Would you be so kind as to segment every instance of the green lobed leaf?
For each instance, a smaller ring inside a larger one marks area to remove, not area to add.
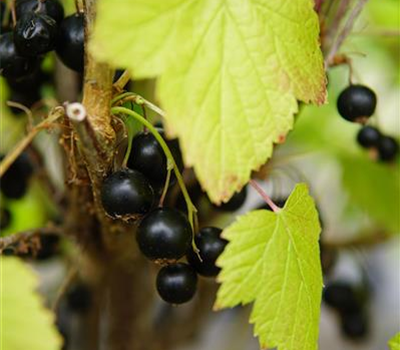
[[[1,321],[1,350],[57,350],[61,349],[62,341],[60,336],[53,325],[54,319],[52,314],[42,305],[42,301],[36,293],[37,279],[33,271],[24,263],[19,258],[0,256],[1,274],[1,311],[0,315]]]
[[[394,336],[394,337],[390,339],[388,343],[390,350],[400,350],[400,332]]]
[[[95,56],[116,66],[129,68],[137,79],[160,76],[157,91],[162,105],[167,113],[167,129],[171,135],[179,137],[186,165],[193,166],[200,182],[214,202],[226,201],[249,180],[251,171],[259,168],[272,154],[273,144],[279,142],[293,126],[293,115],[299,110],[296,99],[319,104],[325,102],[326,92],[323,60],[319,45],[319,23],[311,0],[294,0],[285,2],[273,0],[103,0],[99,4],[97,23],[90,48]]]
[[[222,284],[218,292],[216,304],[217,309],[254,302],[250,321],[255,327],[255,335],[259,337],[261,346],[271,348],[276,347],[280,350],[311,350],[317,348],[318,332],[322,286],[322,275],[320,261],[318,240],[321,229],[314,201],[309,195],[307,185],[301,184],[296,186],[282,210],[276,213],[266,210],[253,211],[241,217],[223,232],[223,236],[230,241],[217,263],[223,268],[218,278]]]

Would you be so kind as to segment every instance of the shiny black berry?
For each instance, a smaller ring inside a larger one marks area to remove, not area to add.
[[[1,75],[7,78],[16,78],[28,75],[34,72],[38,68],[40,61],[37,57],[22,57],[17,51],[14,41],[12,32],[8,32],[0,35],[0,65]]]
[[[36,90],[36,87],[33,86],[31,90],[32,91],[27,92],[11,91],[11,94],[7,101],[18,103],[28,108],[30,108],[37,102],[41,100],[41,96],[39,91]],[[26,113],[20,108],[12,106],[8,106],[14,115],[26,115]]]
[[[376,107],[377,101],[376,95],[372,90],[365,86],[359,85],[351,85],[343,90],[339,96],[337,101],[337,105],[338,111],[343,118],[349,121],[354,122],[359,122],[364,123],[366,119],[370,117],[374,112]]]
[[[135,169],[141,172],[149,179],[153,186],[158,188],[163,186],[165,182],[167,174],[167,159],[162,148],[154,136],[150,133],[141,132],[134,137],[132,143],[132,150],[129,157],[128,164],[128,168]],[[182,162],[180,151],[175,141],[166,141],[180,170],[181,170]],[[163,131],[159,129],[161,136],[164,136]]]
[[[24,196],[27,190],[28,186],[28,181],[33,172],[33,167],[31,162],[27,154],[22,153],[10,167],[2,177],[0,183],[1,192],[7,197],[13,199],[18,199]]]
[[[92,302],[92,293],[90,289],[86,284],[82,283],[77,283],[71,287],[68,291],[66,296],[67,304],[70,310],[79,313],[83,313],[89,310]]]
[[[56,52],[61,61],[69,68],[80,73],[83,72],[84,62],[84,18],[83,14],[73,14],[73,15],[66,17],[61,23],[59,30],[59,34],[57,39]]]
[[[336,281],[326,285],[323,291],[323,299],[326,304],[331,307],[341,312],[356,312],[360,311],[361,307],[359,299],[356,292],[351,284],[344,281]]]
[[[390,162],[394,160],[398,154],[399,152],[399,145],[397,141],[393,138],[389,136],[382,136],[379,140],[377,147],[378,149],[379,159],[384,162]]]
[[[187,256],[190,265],[195,269],[198,274],[208,277],[216,276],[220,272],[220,268],[215,264],[217,259],[223,251],[228,242],[225,239],[221,238],[221,229],[214,227],[205,227],[196,234],[195,239],[196,246],[199,250],[200,260],[198,255],[192,250],[190,250]]]
[[[48,16],[34,13],[26,13],[18,21],[14,30],[14,42],[18,52],[23,56],[31,56],[35,57],[46,53],[54,49],[57,35],[57,25],[55,20]]]
[[[16,0],[16,13],[18,21],[24,14],[31,13],[35,13],[48,16],[55,20],[58,23],[60,23],[64,16],[64,10],[62,4],[57,0],[47,0],[43,1],[33,0]]]
[[[247,187],[245,187],[239,192],[234,194],[228,202],[224,203],[223,202],[220,206],[216,206],[215,205],[216,209],[227,212],[230,212],[238,210],[244,203],[247,197]]]
[[[181,304],[190,301],[193,297],[196,291],[197,285],[197,276],[194,270],[189,265],[182,263],[178,263],[163,267],[158,274],[156,284],[158,293],[163,300],[171,304]]]
[[[11,90],[20,93],[28,94],[32,94],[32,90],[37,94],[39,94],[40,88],[43,84],[51,81],[51,77],[50,74],[46,73],[39,68],[30,74],[22,77],[12,78],[7,78],[7,83]]]
[[[141,252],[148,258],[152,260],[177,260],[186,254],[191,244],[192,234],[191,227],[185,215],[177,210],[170,208],[158,208],[151,212],[143,219],[138,228],[136,238]]]
[[[357,312],[347,313],[341,314],[341,325],[342,333],[347,337],[351,339],[358,340],[365,337],[368,332],[368,321],[365,313],[360,311],[361,312]]]
[[[150,210],[154,200],[154,195],[152,187],[144,176],[140,173],[136,171],[128,169],[123,169],[109,175],[104,182],[101,189],[101,197],[103,206],[105,210],[109,215],[114,217],[121,216],[129,216],[145,214]]]
[[[365,126],[360,129],[360,130],[357,135],[357,140],[358,144],[364,148],[375,148],[378,146],[381,136],[381,134],[378,129],[375,128],[371,126]]]

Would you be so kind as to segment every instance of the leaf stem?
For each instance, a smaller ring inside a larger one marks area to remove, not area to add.
[[[271,208],[275,213],[280,211],[281,210],[272,200],[258,184],[255,180],[251,179],[249,183],[260,195]]]
[[[116,103],[121,101],[122,102],[132,101],[137,104],[140,105],[144,105],[162,117],[165,117],[165,112],[157,106],[136,93],[131,92],[127,92],[122,94],[121,94],[114,98],[111,102],[112,105],[116,104]]]
[[[173,166],[172,168],[175,174],[180,188],[184,197],[186,204],[188,212],[188,218],[193,231],[194,233],[194,217],[197,210],[191,200],[187,190],[181,174],[178,168],[174,158],[168,146],[163,138],[154,126],[142,116],[134,111],[128,109],[124,107],[111,107],[111,113],[116,114],[120,113],[128,115],[134,118],[145,126],[151,132],[158,142],[162,148],[168,160]]]

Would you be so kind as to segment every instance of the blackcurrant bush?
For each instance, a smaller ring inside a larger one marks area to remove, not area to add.
[[[59,24],[64,17],[64,10],[62,4],[57,0],[50,0],[40,1],[41,3],[39,4],[38,0],[16,0],[16,14],[18,21],[24,14],[31,13],[35,13],[49,16],[53,19]]]
[[[399,145],[397,141],[393,138],[389,136],[382,136],[379,140],[377,147],[378,149],[379,158],[381,161],[388,162],[392,161],[395,159],[399,152]]]
[[[193,297],[196,291],[197,285],[197,276],[193,268],[186,264],[182,263],[178,263],[163,267],[158,273],[156,282],[157,290],[161,298],[168,303],[173,304],[181,304],[190,301]]]
[[[360,129],[360,130],[357,135],[357,140],[358,144],[364,148],[374,148],[378,146],[381,136],[381,134],[378,129],[375,128],[371,126],[365,126]]]
[[[0,183],[0,187],[2,192],[6,197],[14,199],[18,199],[24,196],[27,190],[28,185],[28,181],[33,171],[33,167],[31,161],[26,153],[22,153],[10,167],[6,172],[1,179]]]
[[[113,217],[139,215],[147,213],[150,209],[154,200],[154,195],[153,190],[147,179],[140,173],[136,171],[128,169],[123,169],[109,175],[105,180],[101,189],[101,196],[103,207],[108,214]]]
[[[183,213],[171,208],[157,208],[147,215],[141,222],[138,228],[136,238],[141,252],[148,258],[152,260],[177,260],[186,254],[190,246],[192,237],[192,230],[187,218]]]
[[[337,101],[337,106],[339,114],[345,119],[352,122],[360,122],[362,123],[374,113],[376,107],[377,101],[375,93],[369,88],[365,86],[361,85],[351,85],[345,89],[341,92]]]
[[[352,285],[344,281],[336,281],[329,284],[327,284],[323,292],[323,299],[326,304],[331,307],[339,311],[344,312],[357,312],[360,310],[361,306],[357,296],[357,294]]]
[[[6,208],[1,207],[0,210],[0,229],[4,229],[8,227],[10,225],[12,217],[10,210]]]
[[[153,186],[158,188],[163,186],[165,182],[167,174],[167,159],[162,148],[154,136],[150,133],[141,132],[134,137],[132,143],[132,150],[129,157],[128,164],[128,168],[135,169],[141,172],[149,179]],[[178,166],[181,171],[182,161],[180,152],[175,140],[171,141],[166,141]],[[164,137],[163,131],[159,129],[159,133]]]
[[[363,338],[367,335],[368,331],[368,321],[364,312],[360,311],[359,312],[345,313],[341,314],[341,325],[342,333],[347,337],[351,339],[357,340]]]
[[[230,212],[238,210],[244,203],[247,197],[247,187],[245,187],[239,192],[234,194],[228,202],[224,203],[223,203],[219,206],[215,206],[216,208],[217,209],[221,211]]]
[[[38,68],[40,61],[37,57],[22,57],[17,51],[14,41],[12,32],[8,32],[0,35],[0,67],[1,73],[4,77],[9,78],[16,78],[28,75],[35,71]]]
[[[84,15],[79,13],[80,14],[74,14],[65,18],[61,23],[59,30],[59,34],[57,39],[56,52],[61,61],[69,68],[80,73],[83,72],[84,62]]]
[[[200,260],[198,255],[191,249],[187,255],[188,261],[198,274],[208,277],[216,276],[220,272],[220,268],[215,264],[217,259],[223,251],[228,242],[225,239],[221,238],[221,229],[214,227],[205,227],[198,232],[195,236],[195,240],[196,246],[199,250]]]
[[[14,30],[14,42],[18,52],[23,56],[31,56],[35,57],[46,53],[54,49],[57,35],[57,29],[56,21],[49,16],[32,13],[26,13],[18,21]]]
[[[67,304],[70,310],[79,313],[84,313],[89,310],[92,300],[92,294],[90,288],[86,284],[82,283],[77,283],[71,287],[68,291],[66,296]]]

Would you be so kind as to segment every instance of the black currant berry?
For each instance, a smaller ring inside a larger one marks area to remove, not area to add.
[[[11,211],[6,208],[1,207],[0,210],[0,229],[5,229],[10,225],[12,218]]]
[[[7,78],[7,83],[11,90],[20,93],[29,94],[33,95],[32,91],[34,91],[34,94],[38,95],[40,91],[40,87],[45,83],[50,81],[51,79],[50,75],[44,72],[39,68],[32,73],[28,75],[22,77],[12,78]]]
[[[79,313],[84,313],[89,310],[92,300],[92,296],[90,288],[85,284],[81,283],[77,283],[68,291],[66,296],[67,304],[70,310]]]
[[[389,136],[382,136],[379,140],[379,142],[377,146],[378,150],[379,158],[381,161],[388,162],[392,161],[395,159],[399,152],[399,145],[397,141],[393,138]]]
[[[337,101],[337,105],[338,111],[343,118],[349,121],[354,122],[365,122],[365,119],[370,117],[374,112],[376,107],[377,101],[375,93],[369,88],[365,86],[359,85],[351,85],[343,90],[339,96]]]
[[[31,56],[35,57],[46,53],[54,49],[57,35],[57,25],[55,20],[48,16],[34,13],[26,13],[18,21],[14,30],[14,42],[18,52],[23,56]]]
[[[66,17],[61,23],[59,30],[59,34],[57,39],[56,52],[61,61],[69,68],[80,73],[83,72],[84,62],[84,18],[83,14],[73,14],[73,15]]]
[[[352,285],[343,281],[337,281],[331,283],[326,286],[323,292],[323,299],[326,304],[331,307],[339,311],[344,312],[357,312],[361,309],[360,303],[358,299],[357,294]]]
[[[135,169],[141,172],[149,179],[153,186],[158,188],[163,186],[165,182],[167,174],[167,159],[162,148],[154,136],[150,133],[141,132],[134,137],[132,143],[132,150],[129,157],[128,164],[128,168]],[[182,161],[180,152],[175,140],[171,141],[166,141],[178,166],[181,171]],[[162,130],[158,130],[160,134],[164,137],[164,134]]]
[[[152,260],[177,260],[186,254],[190,246],[192,237],[192,230],[186,216],[182,213],[174,209],[168,208],[157,208],[146,216],[139,225],[137,232],[137,242],[142,253],[148,258]]]
[[[55,20],[59,24],[64,17],[64,10],[62,4],[57,0],[47,0],[43,1],[33,0],[16,0],[16,13],[18,21],[24,14],[31,13],[35,13],[48,16]]]
[[[39,248],[34,256],[37,260],[46,260],[55,256],[59,251],[60,242],[60,238],[58,235],[54,234],[45,234],[47,235],[42,235],[40,238],[40,250]]]
[[[26,93],[22,92],[15,91],[11,91],[11,95],[8,100],[8,101],[17,103],[22,105],[28,108],[30,108],[37,102],[41,99],[41,97],[40,92],[35,89],[35,86],[33,86],[32,90]],[[14,115],[26,115],[26,113],[21,109],[17,107],[12,106],[8,106]]]
[[[217,259],[223,251],[228,242],[225,239],[221,238],[221,229],[214,227],[205,227],[196,234],[195,239],[196,246],[199,250],[200,260],[198,255],[191,249],[187,255],[190,265],[195,269],[198,274],[208,277],[216,276],[220,272],[220,268],[215,264]]]
[[[181,304],[187,302],[192,299],[196,291],[197,285],[197,275],[191,266],[183,263],[178,263],[163,267],[158,273],[156,282],[157,290],[161,298],[168,303],[173,304]]]
[[[224,203],[223,202],[220,206],[216,206],[215,205],[216,209],[227,212],[230,212],[238,210],[244,203],[247,197],[247,187],[245,187],[239,192],[234,194],[228,202]]]
[[[35,71],[38,68],[40,60],[36,58],[31,57],[29,58],[21,56],[17,51],[14,41],[12,32],[8,32],[0,35],[0,67],[1,73],[4,77],[9,78],[16,78],[28,75]]]
[[[378,146],[381,136],[381,134],[378,129],[375,128],[371,126],[365,126],[360,129],[360,130],[357,135],[357,140],[358,144],[364,148],[374,148]]]
[[[109,175],[102,185],[101,194],[102,203],[105,210],[109,215],[114,217],[121,216],[128,216],[147,213],[150,209],[154,200],[154,195],[152,187],[144,176],[140,173],[136,171],[128,169],[123,169]]]
[[[1,179],[0,183],[0,187],[3,194],[7,197],[13,199],[18,199],[24,196],[27,190],[28,185],[28,181],[33,172],[33,167],[31,162],[27,154],[22,153],[10,167],[6,172]]]
[[[367,335],[368,331],[368,322],[366,317],[363,312],[359,311],[360,312],[345,313],[341,315],[341,325],[342,333],[347,337],[351,339],[359,339],[363,338]]]

